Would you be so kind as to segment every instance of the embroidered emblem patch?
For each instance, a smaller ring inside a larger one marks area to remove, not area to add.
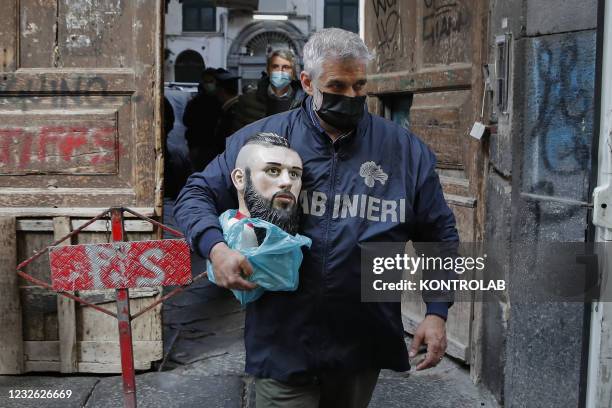
[[[378,165],[373,161],[369,161],[362,164],[359,171],[360,176],[364,178],[365,184],[369,187],[374,187],[376,181],[378,181],[383,185],[387,182],[388,176],[382,169],[380,165]]]

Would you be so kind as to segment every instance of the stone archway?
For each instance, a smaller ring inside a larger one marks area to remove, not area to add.
[[[202,57],[198,52],[189,49],[182,52],[177,56],[175,64],[175,82],[193,82],[198,83],[205,67],[204,59]]]
[[[243,29],[232,43],[228,54],[227,65],[229,70],[241,76],[241,87],[254,84],[260,77],[266,66],[266,57],[269,51],[278,48],[290,48],[296,55],[298,64],[302,65],[301,54],[307,37],[298,28],[289,22],[269,21],[258,21],[248,25]]]

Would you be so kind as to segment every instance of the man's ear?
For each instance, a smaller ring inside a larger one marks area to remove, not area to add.
[[[231,178],[234,185],[234,186],[238,192],[243,192],[245,188],[245,173],[243,169],[239,168],[235,168],[232,172],[231,174]]]
[[[304,90],[308,95],[312,96],[314,91],[312,81],[309,75],[306,71],[302,71],[300,75],[300,79],[302,86]]]

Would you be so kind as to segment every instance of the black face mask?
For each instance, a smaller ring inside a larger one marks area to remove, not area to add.
[[[364,107],[366,96],[348,97],[343,95],[321,92],[322,96],[321,106],[314,110],[320,118],[328,124],[337,129],[342,131],[354,129],[364,114]]]

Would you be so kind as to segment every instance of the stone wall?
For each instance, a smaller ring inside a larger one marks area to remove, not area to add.
[[[489,177],[487,181],[487,217],[486,240],[497,242],[556,242],[584,240],[587,216],[586,209],[580,202],[588,202],[594,111],[596,1],[544,0],[509,1],[491,0],[490,63],[495,61],[497,36],[510,34],[510,81],[507,113],[493,112],[497,122],[497,133],[491,135]],[[583,368],[583,331],[586,324],[584,304],[575,303],[526,304],[522,302],[528,289],[524,278],[535,272],[516,249],[510,252],[505,273],[509,284],[506,300],[484,303],[482,381],[507,407],[535,406],[542,407],[574,407],[579,405],[581,389],[580,375]]]

